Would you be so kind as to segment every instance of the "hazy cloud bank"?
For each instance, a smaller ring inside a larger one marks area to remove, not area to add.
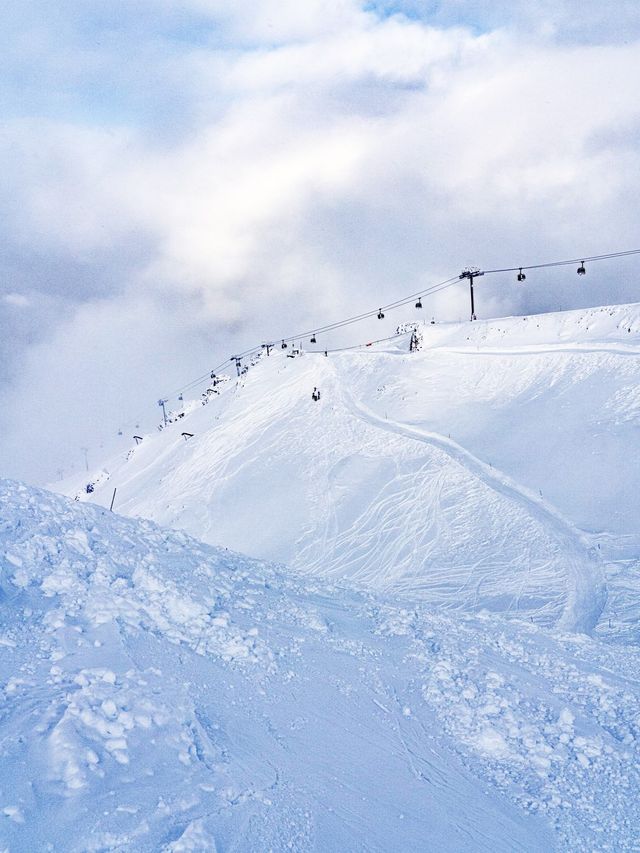
[[[0,141],[4,169],[0,175],[2,289],[0,293],[2,447],[0,461],[2,473],[34,479],[50,479],[88,444],[97,462],[120,426],[142,417],[153,423],[156,397],[242,347],[383,303],[454,273],[467,263],[492,266],[637,246],[640,52],[630,3],[602,15],[596,3],[532,4],[424,4],[292,3],[146,0],[124,5],[106,1],[98,4],[67,3],[56,11],[47,4],[9,5],[1,91],[7,110]],[[634,264],[595,268],[581,281],[572,273],[533,278],[519,291],[510,280],[483,281],[481,312],[532,311],[637,299]],[[428,311],[453,318],[466,315],[465,291],[455,290],[429,303]]]

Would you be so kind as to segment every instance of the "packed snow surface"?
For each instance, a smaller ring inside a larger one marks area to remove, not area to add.
[[[364,851],[464,851],[637,850],[640,846],[640,701],[638,649],[484,612],[473,615],[439,609],[313,575],[301,575],[192,540],[187,534],[0,480],[0,849],[15,851]],[[426,463],[453,472],[460,461],[435,445]],[[567,531],[547,521],[564,548],[578,547]],[[399,437],[397,449],[413,478],[412,455]],[[368,442],[378,433],[364,421]],[[291,369],[291,393],[301,378]],[[166,440],[167,460],[178,451]]]
[[[87,495],[84,481],[63,485],[67,494],[107,506],[117,486],[116,510],[184,530],[205,541],[284,563],[298,571],[339,581],[346,578],[367,588],[448,609],[507,614],[548,626],[637,638],[640,455],[637,451],[640,421],[640,306],[629,305],[462,324],[428,324],[419,330],[423,349],[409,353],[409,334],[400,334],[392,342],[325,357],[323,350],[294,357],[277,347],[242,376],[211,388],[201,401],[174,402],[181,417],[90,476],[95,491]],[[314,387],[321,391],[320,401],[311,399]]]

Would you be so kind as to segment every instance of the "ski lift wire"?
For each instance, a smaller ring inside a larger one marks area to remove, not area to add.
[[[281,341],[288,343],[312,334],[321,334],[341,328],[377,316],[379,309],[375,309],[321,327],[316,327],[313,333],[312,330],[280,338]],[[423,297],[447,288],[458,282],[457,275],[388,304],[381,307],[383,311],[395,309],[409,303],[419,295]],[[215,372],[228,364],[232,361],[228,359],[222,364],[186,385],[171,392],[168,396],[173,396],[181,391],[189,390],[204,381],[209,377],[210,372]],[[252,347],[240,353],[238,358],[245,358],[258,352],[262,349],[261,345]]]
[[[417,297],[423,298],[449,288],[459,282],[459,274],[443,281],[375,309],[356,315],[310,330],[281,338],[282,342],[292,342],[298,339],[312,335],[323,334],[375,317],[380,313],[407,305]],[[622,251],[542,263],[484,270],[484,274],[502,273],[551,268],[583,263],[627,257],[640,254],[640,248]],[[174,390],[165,396],[172,397],[182,392],[190,390],[206,380],[212,374],[231,364],[231,359],[227,359],[221,364],[194,380]],[[241,352],[237,358],[244,358],[259,352],[263,347],[255,346]],[[334,352],[357,347],[328,350]]]
[[[534,264],[507,268],[501,268],[484,270],[485,274],[501,273],[508,272],[517,272],[520,270],[530,270],[557,267],[584,262],[584,263],[626,257],[640,254],[640,249],[636,249],[591,256],[592,257],[583,256],[573,259]]]

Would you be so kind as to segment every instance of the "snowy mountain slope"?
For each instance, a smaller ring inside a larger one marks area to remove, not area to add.
[[[640,653],[612,648],[582,635],[565,635],[493,616],[465,617],[401,604],[314,578],[291,575],[268,564],[195,542],[185,535],[0,480],[0,750],[0,842],[10,850],[102,851],[323,850],[633,850],[639,845]]]
[[[423,351],[408,353],[408,334],[389,344],[336,355],[310,354],[292,360],[277,349],[207,406],[198,406],[158,435],[147,437],[128,460],[114,459],[90,496],[71,483],[67,492],[107,506],[116,485],[118,510],[185,530],[209,542],[287,563],[299,571],[353,579],[375,589],[394,590],[439,606],[514,613],[523,618],[589,631],[598,623],[606,606],[605,575],[616,576],[599,549],[602,538],[637,534],[640,466],[635,450],[640,420],[640,306],[620,307],[462,324],[426,325]],[[310,399],[314,386],[322,390],[319,404]],[[185,442],[183,430],[195,436]]]
[[[318,571],[336,578],[348,576],[375,588],[400,589],[439,604],[497,609],[521,609],[552,622],[560,616],[567,598],[566,550],[525,508],[499,494],[444,450],[382,430],[355,414],[339,383],[334,362],[315,355],[289,361],[275,358],[253,370],[212,431],[202,412],[189,416],[186,427],[197,435],[187,444],[176,434],[161,457],[132,480],[119,480],[119,510],[149,517],[226,545],[285,562],[302,571]],[[309,398],[314,385],[322,386],[324,396],[318,405]]]
[[[380,364],[367,366],[365,358],[356,355],[350,371],[357,386],[354,394],[379,414],[435,432],[449,434],[473,454],[488,461],[531,490],[542,495],[583,530],[621,535],[640,532],[640,515],[637,494],[640,483],[640,461],[636,452],[640,419],[640,304],[469,323],[426,326],[423,352],[393,372]],[[380,374],[390,377],[388,382],[380,382]]]

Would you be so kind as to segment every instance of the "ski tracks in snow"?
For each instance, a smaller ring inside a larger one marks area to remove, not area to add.
[[[572,525],[562,514],[501,472],[483,462],[454,441],[442,435],[380,417],[345,392],[343,402],[353,415],[373,426],[438,448],[493,490],[509,500],[522,506],[559,541],[567,558],[565,566],[568,585],[567,602],[556,627],[569,631],[590,634],[596,626],[606,603],[606,589],[603,565],[583,533]]]

